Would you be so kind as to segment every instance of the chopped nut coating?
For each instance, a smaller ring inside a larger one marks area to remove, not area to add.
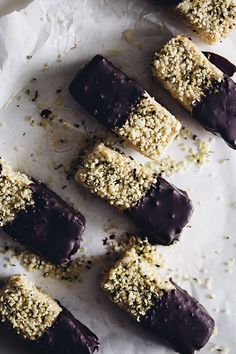
[[[155,173],[139,164],[129,157],[107,147],[102,143],[100,143],[95,145],[89,152],[85,158],[82,165],[78,169],[75,177],[76,181],[90,189],[91,192],[95,193],[113,205],[123,210],[133,207],[146,193],[156,180]]]
[[[144,241],[140,241],[137,245],[133,246],[125,252],[122,258],[118,261],[115,264],[105,276],[101,285],[103,289],[107,294],[111,300],[138,320],[139,320],[140,316],[144,316],[149,309],[155,304],[155,300],[163,295],[164,292],[173,288],[173,285],[168,278],[160,277],[157,271],[157,266],[159,266],[161,261],[158,257],[155,247]]]
[[[185,0],[177,5],[176,9],[184,18],[187,24],[206,42],[210,44],[213,44],[228,36],[233,30],[236,26],[236,0]]]
[[[192,108],[195,102],[200,101],[202,97],[204,97],[207,91],[213,89],[216,83],[220,83],[223,78],[223,73],[210,62],[194,44],[191,40],[184,36],[179,35],[179,36],[173,38],[163,47],[159,53],[156,53],[152,67],[154,75],[171,94],[175,98],[189,111],[192,112]]]
[[[4,286],[0,291],[0,320],[4,323],[13,328],[19,335],[28,340],[35,340],[42,336],[46,330],[52,326],[62,309],[56,302],[37,288],[32,282],[22,275],[17,275],[9,278],[6,282]]]
[[[180,122],[166,109],[162,106],[153,98],[147,93],[135,107],[122,127],[115,130],[118,134],[130,143],[140,152],[150,158],[155,159],[161,155],[161,154],[167,147],[179,132],[181,127]]]
[[[32,182],[25,174],[18,172],[13,171],[11,167],[6,163],[7,162],[0,157],[0,225],[1,227],[10,222],[13,221],[17,213],[25,209],[27,205],[33,204],[32,196],[32,192],[29,186]]]

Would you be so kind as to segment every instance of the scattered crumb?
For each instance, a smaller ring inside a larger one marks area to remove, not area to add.
[[[38,90],[36,90],[33,97],[31,101],[34,102],[36,101],[39,95]]]
[[[177,141],[183,140],[177,145],[179,150],[185,153],[182,159],[178,160],[169,155],[162,157],[154,161],[148,162],[145,165],[163,176],[170,176],[176,173],[185,171],[188,168],[193,164],[200,168],[206,164],[211,162],[212,148],[210,142],[201,140],[194,134],[184,127],[183,126],[177,138]],[[185,141],[186,140],[190,141],[193,147],[188,147]]]
[[[230,161],[230,160],[228,157],[227,159],[223,159],[218,162],[221,164],[226,164],[226,162]]]
[[[118,49],[111,49],[107,51],[106,54],[107,57],[111,58],[119,56],[122,54],[122,51]]]
[[[215,327],[213,331],[212,336],[214,337],[218,335],[218,327]]]
[[[225,314],[226,315],[230,315],[231,313],[230,309],[228,308],[223,308],[223,310],[222,308],[220,312]]]
[[[57,62],[63,62],[64,60],[64,55],[62,54],[58,54],[57,58]]]
[[[217,201],[221,201],[219,202],[223,201],[224,198],[221,196],[217,196]]]
[[[208,273],[208,269],[204,267],[205,268],[201,268],[200,270],[203,274],[207,274]]]
[[[46,18],[48,22],[52,22],[53,18],[50,14],[46,14]]]
[[[56,266],[37,255],[34,254],[28,251],[24,251],[7,246],[1,252],[8,255],[5,262],[4,267],[8,268],[14,265],[11,263],[14,259],[19,261],[19,262],[27,271],[31,272],[38,271],[42,272],[44,277],[49,277],[55,279],[64,280],[70,282],[77,281],[81,281],[81,275],[84,270],[90,270],[93,264],[94,257],[87,258],[85,254],[81,255],[77,258],[63,265]]]
[[[213,278],[206,278],[204,281],[204,287],[209,290],[212,290],[212,286]]]
[[[226,261],[225,261],[224,265],[225,263],[226,269],[225,268],[226,272],[231,274],[233,272],[235,263],[235,258],[233,257],[231,258],[230,258]]]
[[[49,65],[50,64],[46,63],[43,65],[43,71],[48,71],[49,67]]]
[[[76,49],[77,49],[78,45],[76,42],[70,49],[72,51]]]
[[[127,43],[132,44],[134,43],[134,37],[133,30],[131,29],[126,29],[122,34],[124,38],[127,42]]]
[[[231,238],[232,237],[227,235],[223,237],[225,240],[230,240]]]

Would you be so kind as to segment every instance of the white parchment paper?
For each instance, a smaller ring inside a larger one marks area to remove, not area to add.
[[[67,87],[78,69],[95,54],[100,53],[107,56],[126,73],[137,80],[153,95],[175,113],[185,126],[200,138],[207,141],[212,136],[189,118],[158,85],[151,77],[150,66],[154,51],[174,34],[185,33],[194,36],[180,21],[152,1],[138,0],[35,0],[24,10],[0,18],[0,154],[15,167],[44,182],[65,199],[74,204],[86,217],[87,223],[83,246],[86,250],[86,257],[96,256],[95,265],[82,275],[82,281],[71,284],[64,281],[46,279],[39,273],[29,273],[32,279],[60,301],[100,337],[102,354],[155,354],[166,354],[172,352],[135,324],[123,313],[108,301],[99,289],[99,274],[106,268],[105,251],[102,240],[110,233],[135,232],[134,226],[125,218],[96,197],[91,195],[66,179],[64,168],[73,157],[87,136],[93,134],[112,137],[70,97]],[[195,212],[189,227],[184,230],[181,240],[176,246],[160,247],[160,252],[164,253],[173,278],[203,304],[215,319],[218,331],[201,353],[217,352],[218,348],[224,353],[235,353],[236,342],[235,335],[236,331],[235,310],[236,303],[235,286],[236,279],[234,266],[228,267],[234,260],[236,249],[235,231],[236,227],[236,158],[235,153],[220,138],[216,138],[212,150],[212,162],[200,170],[195,166],[170,178],[177,186],[189,191],[195,206]],[[236,62],[236,32],[222,43],[210,48],[194,37],[194,41],[203,49],[210,49]],[[0,352],[5,354],[26,353],[26,349],[9,335],[0,332]],[[34,125],[42,120],[39,114],[43,108],[50,108],[57,117],[52,125],[47,129]],[[1,277],[25,271],[17,262],[11,268],[4,268],[5,256],[0,257]],[[2,244],[13,244],[10,238],[0,230]],[[128,152],[141,161],[146,161],[138,153],[126,148]],[[204,285],[208,278],[212,278],[214,288],[208,289]],[[168,154],[176,154],[177,141],[168,150]],[[60,118],[67,122],[66,128],[61,122]],[[32,101],[38,91],[38,99]],[[219,162],[224,159],[228,160],[223,164]],[[54,169],[62,163],[62,168]]]

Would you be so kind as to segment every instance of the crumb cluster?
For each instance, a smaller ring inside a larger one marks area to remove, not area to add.
[[[146,166],[154,171],[154,172],[163,176],[170,176],[175,173],[182,172],[186,170],[194,164],[196,166],[200,168],[211,161],[212,155],[213,154],[211,142],[212,138],[207,141],[199,139],[199,138],[185,127],[183,125],[177,138],[177,141],[180,141],[177,146],[180,152],[185,152],[184,156],[180,159],[176,159],[169,155],[165,155],[164,157],[160,157],[154,161],[147,162],[145,165]],[[186,140],[190,140],[192,143],[190,148],[188,144],[186,144]]]
[[[189,26],[205,41],[210,44],[213,44],[228,36],[233,29],[235,28],[236,24],[236,4],[235,0],[184,0],[176,7],[177,11],[183,16]]]
[[[105,276],[101,285],[106,294],[108,295],[111,300],[139,321],[141,316],[145,315],[148,310],[155,304],[155,300],[169,290],[174,287],[168,278],[159,275],[156,268],[162,266],[163,260],[158,254],[155,247],[149,244],[147,241],[140,241],[126,250],[122,258],[118,261],[115,264]]]
[[[172,95],[175,98],[189,111],[192,112],[193,105],[204,97],[207,91],[214,89],[215,86],[223,80],[223,73],[211,63],[209,61],[204,55],[194,44],[191,40],[184,36],[178,35],[170,40],[161,50],[160,52],[155,54],[154,61],[152,65],[153,74]]]
[[[76,181],[90,189],[91,192],[95,193],[106,200],[111,204],[123,210],[135,206],[138,201],[144,196],[156,180],[155,173],[139,164],[129,157],[109,148],[102,143],[98,143],[90,150],[79,167],[75,176]]]
[[[0,157],[0,225],[1,227],[8,223],[12,222],[16,216],[17,213],[25,209],[27,205],[33,205],[32,192],[29,186],[32,182],[25,174],[18,172],[13,171],[11,167],[6,163],[7,162]]]
[[[181,127],[180,123],[167,109],[162,106],[146,92],[144,96],[135,107],[124,125],[116,131],[119,135],[133,145],[139,151],[146,156],[153,159],[157,158],[174,138],[178,133]]]
[[[51,327],[62,310],[60,306],[46,294],[41,291],[30,281],[24,275],[17,275],[9,278],[2,289],[0,291],[0,321],[13,328],[19,335],[28,340],[33,341],[42,336],[46,329]]]

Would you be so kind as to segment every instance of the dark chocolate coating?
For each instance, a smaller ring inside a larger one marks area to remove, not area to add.
[[[29,247],[34,252],[48,259],[55,264],[60,264],[69,259],[79,248],[82,234],[85,229],[85,218],[71,207],[57,195],[46,187],[45,185],[37,181],[33,181],[30,187],[33,193],[34,205],[26,207],[26,209],[18,213],[14,221],[4,226],[4,230],[9,234],[17,241]]]
[[[203,53],[207,58],[210,62],[220,69],[222,72],[230,77],[232,77],[236,72],[236,66],[227,59],[215,53],[209,52],[203,52]]]
[[[94,333],[92,333],[89,329],[76,319],[69,311],[62,307],[63,309],[56,320],[56,321],[52,327],[46,330],[46,332],[34,343],[40,350],[42,354],[91,354],[99,348],[99,344],[98,339]]]
[[[140,227],[144,236],[148,237],[149,241],[155,244],[157,243],[165,245],[171,244],[174,240],[178,239],[181,232],[184,227],[189,221],[193,212],[193,207],[190,199],[189,199],[187,194],[169,183],[159,176],[156,183],[152,186],[144,197],[133,207],[126,210],[125,212],[134,222],[134,223]]]
[[[123,126],[134,106],[139,102],[145,91],[142,87],[119,70],[109,61],[101,55],[97,55],[86,65],[79,71],[69,87],[69,90],[72,96],[90,113],[96,117],[96,119],[105,125],[109,129],[119,128]]]
[[[196,350],[200,350],[207,343],[213,332],[215,325],[214,321],[203,306],[185,291],[173,283],[175,287],[174,289],[166,292],[161,297],[156,300],[156,304],[149,310],[146,315],[141,318],[141,323],[146,329],[150,330],[160,338],[167,342],[178,352],[182,354],[193,354]]]
[[[213,133],[221,136],[231,148],[236,149],[236,85],[234,81],[226,75],[219,85],[218,82],[210,92],[206,92],[206,96],[201,99],[200,101],[195,103],[193,107],[192,116],[205,128]]]

